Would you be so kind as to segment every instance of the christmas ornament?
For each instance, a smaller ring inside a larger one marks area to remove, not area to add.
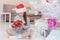
[[[48,26],[51,27],[55,27],[56,25],[56,20],[54,19],[48,19]]]

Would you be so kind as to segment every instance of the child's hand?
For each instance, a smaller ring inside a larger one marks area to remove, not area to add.
[[[11,25],[12,26],[14,27],[15,26],[12,22]]]
[[[24,24],[23,25],[22,23],[21,28],[24,28]]]
[[[60,29],[60,23],[58,21],[57,25],[57,29]]]

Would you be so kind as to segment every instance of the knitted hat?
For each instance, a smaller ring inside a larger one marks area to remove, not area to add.
[[[26,12],[26,8],[25,8],[24,4],[18,4],[15,9],[12,9],[16,11],[16,13]]]

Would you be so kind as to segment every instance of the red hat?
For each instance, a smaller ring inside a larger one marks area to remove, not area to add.
[[[18,4],[15,9],[16,13],[26,12],[26,8],[25,8],[24,4]]]
[[[45,6],[52,6],[56,4],[57,4],[58,0],[41,0],[42,4]]]
[[[20,26],[19,27],[21,26],[23,22],[21,20],[17,20],[13,22],[13,25],[16,27]]]

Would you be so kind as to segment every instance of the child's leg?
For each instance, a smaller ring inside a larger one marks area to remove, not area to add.
[[[25,30],[27,31],[23,33],[22,36],[23,38],[28,37],[32,36],[31,35],[31,31],[29,30]]]
[[[9,36],[14,36],[15,34],[12,29],[8,28],[6,28],[6,31]]]

